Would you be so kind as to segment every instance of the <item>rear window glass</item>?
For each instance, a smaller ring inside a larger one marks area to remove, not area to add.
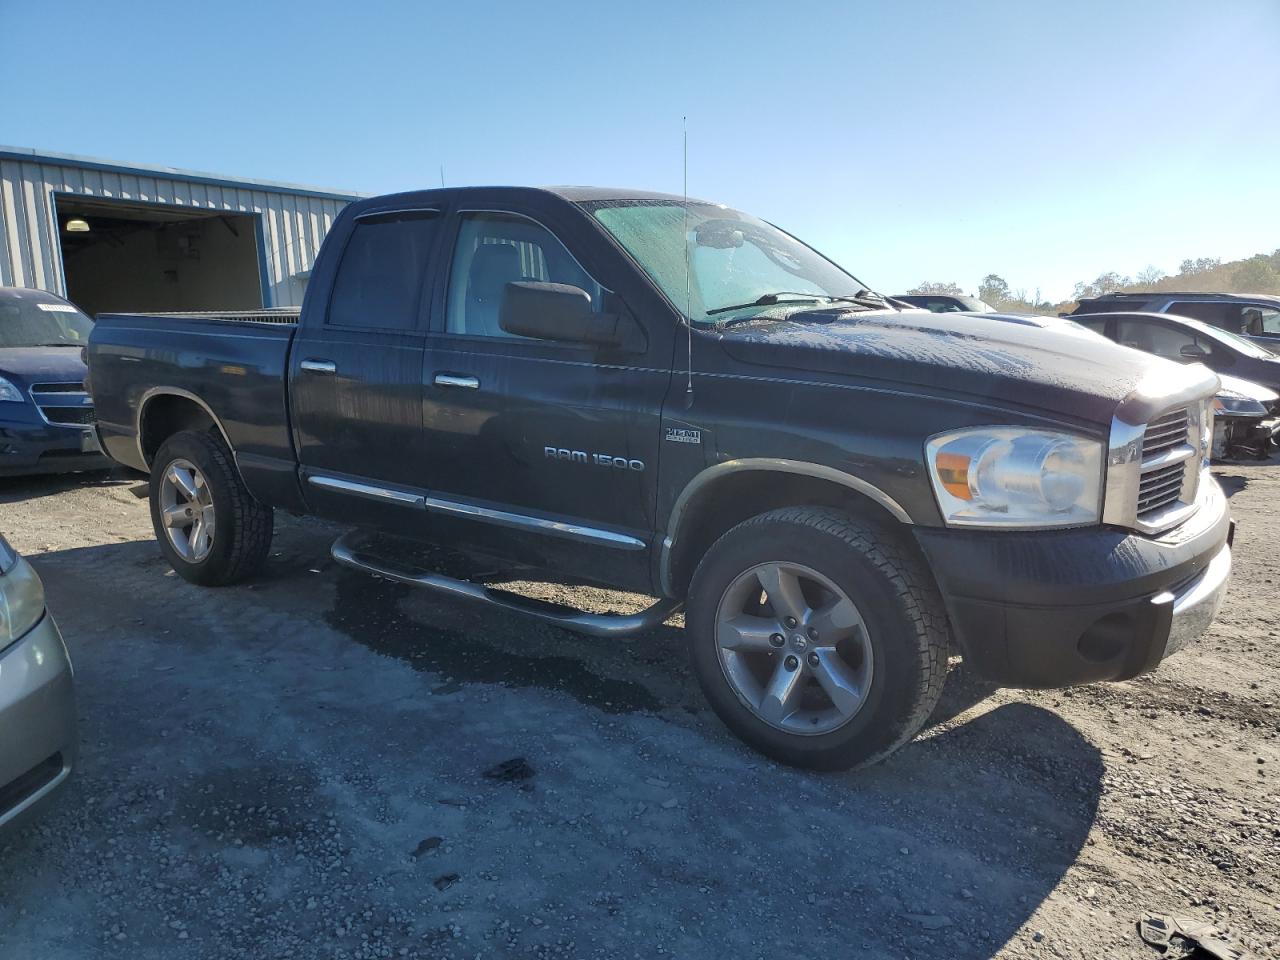
[[[335,281],[328,317],[330,325],[410,331],[418,326],[420,296],[439,216],[433,211],[413,211],[360,218],[344,250]]]

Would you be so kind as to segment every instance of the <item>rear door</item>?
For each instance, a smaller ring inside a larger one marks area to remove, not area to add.
[[[642,349],[621,349],[514,336],[500,329],[497,315],[506,283],[529,279],[568,284],[587,290],[595,310],[628,310],[622,299],[584,266],[593,251],[573,229],[554,230],[512,202],[493,209],[458,211],[448,225],[450,264],[439,282],[441,315],[428,349],[424,371],[424,441],[432,456],[426,467],[432,517],[462,522],[468,541],[491,544],[505,555],[512,548],[531,562],[587,577],[648,586],[648,543],[653,530],[662,403],[670,380],[670,339],[650,336]]]
[[[290,378],[293,427],[308,500],[315,511],[354,520],[385,521],[420,498],[404,491],[422,485],[421,435],[422,371],[427,321],[424,293],[428,288],[442,221],[437,208],[370,212],[356,219],[347,234],[326,305],[305,314],[292,349]]]

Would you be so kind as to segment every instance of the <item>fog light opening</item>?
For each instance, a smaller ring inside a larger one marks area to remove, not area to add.
[[[1134,624],[1132,616],[1126,613],[1117,612],[1106,615],[1095,622],[1082,634],[1077,644],[1077,648],[1080,655],[1091,662],[1102,663],[1116,659],[1126,652],[1134,635]]]

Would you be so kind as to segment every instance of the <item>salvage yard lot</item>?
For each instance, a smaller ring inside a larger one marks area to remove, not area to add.
[[[1210,635],[1145,679],[1066,691],[992,691],[967,677],[956,660],[939,713],[919,740],[871,771],[826,776],[779,767],[738,744],[704,705],[688,671],[678,623],[631,641],[592,640],[500,612],[443,600],[334,566],[326,553],[337,527],[280,516],[268,571],[252,585],[208,591],[179,580],[159,556],[135,479],[92,477],[0,481],[0,528],[39,570],[76,665],[83,744],[78,778],[42,821],[0,846],[0,957],[689,957],[1155,957],[1133,925],[1150,911],[1209,917],[1265,958],[1280,954],[1280,549],[1280,463],[1217,468],[1239,524],[1232,591]],[[601,610],[635,599],[560,586]],[[519,756],[532,776],[484,776]]]

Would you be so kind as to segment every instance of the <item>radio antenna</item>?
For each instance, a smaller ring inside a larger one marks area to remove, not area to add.
[[[684,253],[686,288],[686,391],[685,402],[686,408],[691,407],[693,399],[692,368],[692,327],[690,254],[688,232],[688,205],[687,116],[682,116],[683,155],[683,223],[682,238],[684,246]]]
[[[441,187],[444,188],[445,186],[445,181],[444,166],[442,162],[440,165],[440,175]]]

